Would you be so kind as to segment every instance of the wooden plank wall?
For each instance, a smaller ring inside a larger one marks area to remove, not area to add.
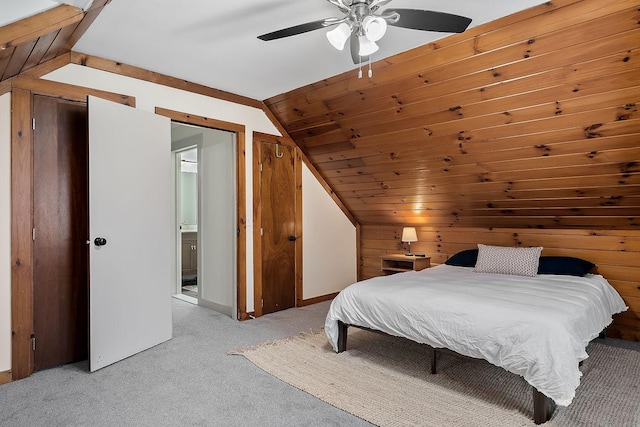
[[[555,0],[374,63],[372,79],[358,79],[355,70],[267,99],[266,104],[360,224],[409,224],[434,226],[640,229],[640,192],[640,17],[637,0]]]
[[[578,256],[599,264],[599,271],[617,288],[631,309],[618,317],[609,335],[640,341],[640,79],[640,9],[637,0],[555,0],[374,63],[372,79],[358,79],[354,70],[274,97],[264,102],[360,224],[360,279],[380,275],[380,255],[403,251],[400,240],[402,226],[416,225],[420,241],[411,248],[428,254],[436,264],[457,251],[484,243],[502,245],[543,245],[546,253]]]
[[[477,247],[478,243],[506,246],[544,246],[543,255],[573,256],[589,260],[597,265],[597,272],[605,277],[619,291],[630,310],[615,317],[614,323],[607,331],[608,336],[630,340],[640,341],[640,231],[618,230],[587,230],[573,229],[569,230],[517,229],[497,229],[454,227],[417,227],[418,241],[411,244],[412,252],[423,253],[431,257],[432,264],[443,264],[451,255],[462,250]],[[360,264],[361,280],[381,275],[380,268],[380,257],[385,254],[406,252],[406,246],[400,241],[402,226],[379,226],[361,226],[361,249]]]

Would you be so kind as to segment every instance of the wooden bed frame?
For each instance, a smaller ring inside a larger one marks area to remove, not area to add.
[[[544,423],[550,419],[554,411],[556,406],[555,402],[532,386],[533,396],[533,419],[535,424],[540,424]],[[345,351],[347,346],[348,326],[353,326],[362,329],[371,330],[376,332],[385,333],[376,330],[358,326],[346,324],[341,321],[338,321],[338,353]],[[431,374],[436,374],[436,348],[432,348],[431,370]]]

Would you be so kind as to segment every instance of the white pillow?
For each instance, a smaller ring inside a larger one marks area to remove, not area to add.
[[[531,247],[527,248],[491,246],[490,245],[478,244],[478,255],[474,270],[474,272],[483,273],[492,273],[516,275],[529,276],[536,276],[537,274],[540,256],[543,247]]]

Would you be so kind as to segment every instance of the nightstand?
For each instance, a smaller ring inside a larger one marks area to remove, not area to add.
[[[412,271],[419,271],[430,267],[430,257],[407,256],[403,254],[392,254],[390,255],[386,255],[381,258],[381,268],[383,275],[389,275],[401,272]]]

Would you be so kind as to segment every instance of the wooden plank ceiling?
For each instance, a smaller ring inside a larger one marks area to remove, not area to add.
[[[110,0],[96,0],[86,12],[81,9],[67,5],[61,5],[56,7],[0,28],[0,81],[4,81],[68,52],[83,34]]]
[[[372,64],[373,79],[358,79],[356,70],[265,100],[268,107],[360,224],[378,224],[483,227],[584,228],[640,229],[640,44],[640,18],[637,2],[628,0],[556,0]]]

